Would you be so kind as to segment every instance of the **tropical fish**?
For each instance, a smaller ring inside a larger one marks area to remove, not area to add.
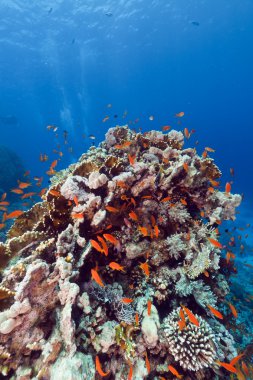
[[[109,120],[109,116],[105,116],[102,121],[103,122],[107,122],[105,121]]]
[[[164,198],[159,202],[166,202],[171,200],[171,196],[168,196]]]
[[[156,238],[158,238],[160,230],[159,229],[157,225],[155,225],[154,228],[154,234]]]
[[[136,325],[139,325],[139,315],[137,312],[135,315],[135,321]]]
[[[105,209],[110,212],[114,213],[118,213],[120,211],[118,209],[112,206],[105,206]]]
[[[24,189],[32,185],[30,184],[32,183],[20,182],[19,181],[19,185],[18,185],[20,189]]]
[[[51,169],[55,168],[58,162],[58,160],[54,160],[51,164],[50,167]]]
[[[151,372],[151,368],[147,353],[146,351],[145,354],[145,361],[148,374]]]
[[[105,240],[100,236],[97,236],[97,239],[101,242],[103,249],[103,253],[104,251],[105,256],[108,256],[108,251],[109,253],[108,247]]]
[[[219,181],[214,181],[216,180],[209,179],[210,182],[213,187],[215,187],[219,186],[220,182],[219,184]]]
[[[146,227],[138,226],[138,228],[142,234],[142,235],[146,237],[146,235],[147,237],[149,233],[148,232],[148,231]]]
[[[230,303],[228,303],[229,306],[232,313],[235,318],[239,317],[238,316],[238,314],[236,308]]]
[[[29,198],[37,194],[34,192],[28,192],[30,193],[23,194],[21,197],[21,199],[24,199]]]
[[[81,219],[85,216],[84,215],[83,213],[73,213],[71,214],[72,218],[77,219]]]
[[[223,245],[219,242],[216,240],[212,238],[208,238],[209,242],[214,246],[221,249],[223,248]]]
[[[185,199],[181,198],[180,201],[183,205],[187,205],[187,201]]]
[[[249,370],[245,362],[243,360],[241,364],[242,365],[242,369],[246,376],[249,376],[250,372],[249,374]]]
[[[78,206],[79,205],[78,198],[76,195],[73,197],[73,200],[76,206]]]
[[[91,272],[92,278],[96,283],[102,287],[104,287],[104,285],[101,278],[100,277],[97,271],[98,270],[92,269],[91,268]]]
[[[207,306],[213,315],[220,319],[223,319],[223,315],[216,309],[209,305],[207,305]]]
[[[188,128],[184,128],[184,135],[188,140],[190,138],[190,134]]]
[[[149,267],[149,266],[147,262],[143,262],[145,263],[140,263],[139,267],[140,265],[140,267],[148,278],[149,274],[150,276]]]
[[[133,211],[132,210],[129,214],[129,216],[132,220],[137,221],[138,221],[138,217],[136,213]]]
[[[19,210],[16,210],[12,212],[11,213],[6,215],[6,220],[9,219],[16,218],[20,216],[22,213],[23,215],[23,211]]]
[[[209,152],[215,152],[215,150],[209,147],[205,147],[205,150]]]
[[[184,169],[187,173],[189,171],[189,167],[187,163],[185,162],[184,161],[183,166]]]
[[[187,314],[190,321],[190,322],[198,327],[199,327],[199,322],[198,320],[190,310],[186,307],[182,305],[183,309],[186,313]]]
[[[132,303],[133,301],[133,299],[131,298],[122,298],[121,301],[126,304]]]
[[[100,361],[98,356],[97,355],[95,360],[96,364],[96,370],[99,374],[99,375],[103,377],[107,376],[110,372],[111,371],[105,372],[103,371],[101,365]]]
[[[59,191],[52,189],[50,191],[49,189],[49,194],[54,196],[57,197],[61,196],[61,193]]]
[[[230,372],[235,373],[237,373],[237,371],[235,367],[229,363],[222,362],[218,361],[215,362],[220,366],[224,368]]]
[[[5,225],[4,223],[0,223],[0,229],[2,229],[6,226]]]
[[[181,111],[181,112],[175,114],[176,117],[183,117],[185,113]]]
[[[0,204],[2,206],[6,206],[10,205],[10,202],[6,201],[1,201]]]
[[[114,245],[115,245],[115,246],[119,244],[119,242],[113,235],[109,234],[103,234],[103,237],[108,241]]]
[[[128,157],[130,165],[134,165],[136,157],[136,154],[132,155],[132,157],[129,153],[128,156]]]
[[[168,370],[179,379],[183,378],[181,377],[183,376],[178,373],[178,372],[172,365],[168,365]]]
[[[134,366],[130,365],[128,376],[128,380],[132,380],[133,378],[133,367]]]
[[[151,300],[148,300],[147,305],[147,313],[149,317],[151,314],[151,309],[152,305]]]
[[[233,367],[244,355],[243,353],[241,354],[240,354],[233,358],[230,362],[230,363]]]
[[[125,271],[123,266],[122,266],[119,264],[115,262],[111,262],[110,261],[109,266],[112,270],[116,270],[124,272]]]
[[[7,193],[5,193],[7,192],[3,193],[1,197],[1,201],[4,201],[6,199]]]
[[[95,248],[98,252],[103,253],[103,249],[99,244],[99,243],[92,239],[91,238],[90,242],[93,248]]]
[[[230,193],[231,191],[231,185],[228,181],[225,186],[225,191],[226,193]]]
[[[162,129],[164,131],[168,131],[171,127],[167,125],[165,126],[163,126]]]

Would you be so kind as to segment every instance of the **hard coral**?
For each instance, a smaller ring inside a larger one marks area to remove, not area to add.
[[[182,368],[192,371],[197,371],[212,366],[216,357],[216,340],[215,335],[208,323],[204,319],[197,315],[196,316],[199,323],[199,327],[191,323],[186,315],[185,319],[187,327],[181,330],[179,328],[178,321],[180,308],[177,308],[164,319],[162,327],[164,336],[166,341],[165,344],[170,354],[174,357],[175,361],[179,363]]]
[[[199,379],[212,378],[214,358],[223,360],[225,356],[235,354],[234,343],[226,329],[226,324],[210,322],[206,306],[222,302],[229,288],[219,267],[221,249],[212,245],[209,239],[218,240],[214,225],[224,219],[234,219],[235,211],[241,200],[239,195],[226,194],[218,190],[210,191],[210,183],[222,174],[211,159],[198,156],[196,149],[183,149],[184,137],[181,132],[172,131],[167,134],[155,130],[144,134],[132,132],[127,126],[117,127],[107,132],[105,141],[81,156],[78,162],[59,172],[51,180],[51,185],[41,201],[17,218],[8,233],[6,243],[0,243],[1,296],[0,331],[0,353],[0,371],[14,380],[22,378],[50,380],[80,378],[94,379],[95,357],[101,354],[101,364],[104,372],[111,368],[111,377],[126,380],[130,364],[137,379],[144,379],[148,373],[147,354],[151,364],[151,376],[162,375],[167,364],[165,356],[174,359],[191,378],[190,370]],[[181,303],[189,306],[200,322],[199,329],[187,320],[187,329],[178,330],[178,308]]]

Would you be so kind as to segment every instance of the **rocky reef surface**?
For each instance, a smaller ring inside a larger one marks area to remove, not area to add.
[[[233,337],[227,329],[224,320],[215,316],[212,310],[221,310],[225,297],[229,292],[229,284],[220,267],[221,249],[218,227],[222,220],[235,220],[235,209],[241,202],[240,195],[219,191],[216,186],[221,173],[210,157],[199,157],[195,149],[184,149],[184,135],[174,130],[167,133],[152,131],[143,134],[134,132],[126,126],[118,126],[107,131],[105,142],[83,154],[77,163],[55,175],[43,200],[18,217],[8,232],[6,241],[0,244],[1,283],[0,288],[1,309],[0,316],[0,371],[6,378],[22,380],[36,379],[89,380],[102,378],[120,380],[173,379],[182,375],[184,379],[228,379],[230,373],[216,362],[230,362],[237,354]]]

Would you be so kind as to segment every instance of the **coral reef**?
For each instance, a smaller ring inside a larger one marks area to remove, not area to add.
[[[18,217],[8,232],[6,243],[0,243],[1,286],[0,339],[0,372],[9,379],[18,380],[98,379],[101,373],[112,379],[158,379],[161,375],[170,379],[174,378],[169,368],[174,368],[187,379],[228,378],[225,369],[218,368],[217,361],[230,361],[236,354],[233,338],[226,329],[226,319],[216,321],[209,307],[220,307],[230,288],[220,268],[221,245],[217,226],[224,220],[235,220],[235,208],[240,204],[241,197],[228,192],[224,193],[212,185],[222,175],[210,157],[200,157],[194,148],[183,149],[184,137],[182,133],[173,130],[166,134],[156,131],[137,133],[124,126],[118,126],[107,131],[105,141],[82,155],[77,163],[58,173],[51,179],[51,185],[42,201]],[[181,310],[187,310],[192,313],[191,317]]]

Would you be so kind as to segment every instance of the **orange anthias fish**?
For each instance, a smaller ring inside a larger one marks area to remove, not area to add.
[[[235,367],[229,363],[222,362],[218,361],[215,362],[220,366],[224,368],[230,372],[235,373],[237,373],[237,371]]]
[[[120,271],[125,272],[124,267],[119,264],[115,262],[111,262],[110,261],[109,266],[112,270],[116,270]]]
[[[164,131],[168,131],[171,127],[167,125],[165,126],[163,126],[162,129]]]
[[[71,216],[73,219],[80,219],[84,218],[84,214],[82,213],[72,213]]]
[[[137,221],[138,221],[138,217],[136,213],[133,211],[132,210],[129,214],[129,216],[132,220]]]
[[[249,376],[250,372],[249,374],[249,370],[245,362],[243,360],[242,363],[242,369],[246,376]]]
[[[148,300],[147,305],[147,313],[149,317],[151,314],[151,309],[152,305],[151,300]]]
[[[139,267],[140,265],[140,267],[148,278],[149,274],[150,276],[149,267],[149,266],[147,262],[143,262],[145,263],[140,263]]]
[[[54,169],[56,166],[58,162],[58,160],[55,160],[51,163],[50,168],[50,169]]]
[[[240,354],[233,358],[230,362],[230,363],[233,367],[244,355],[243,353],[241,354]]]
[[[187,201],[185,199],[181,198],[180,201],[183,205],[187,205]]]
[[[113,235],[109,234],[103,234],[103,236],[105,239],[106,240],[113,244],[114,246],[115,244],[115,246],[119,244],[119,242]]]
[[[1,197],[1,201],[4,201],[6,199],[7,193],[5,193],[7,192],[3,193]]]
[[[133,299],[131,298],[122,298],[121,301],[126,304],[132,303],[133,301]]]
[[[93,248],[97,250],[98,252],[103,253],[103,249],[99,244],[99,243],[92,239],[91,238],[90,242]]]
[[[181,111],[181,112],[175,114],[176,117],[183,117],[185,113]]]
[[[18,194],[23,194],[23,190],[21,189],[12,189],[11,192]]]
[[[24,189],[32,185],[30,184],[32,183],[19,182],[19,185],[18,185],[20,189]]]
[[[61,193],[59,191],[52,189],[50,191],[49,189],[49,194],[54,196],[57,197],[61,196]]]
[[[110,206],[105,206],[105,209],[110,212],[114,213],[118,213],[119,211],[116,207]]]
[[[186,327],[186,323],[184,313],[182,308],[180,308],[180,310],[179,315],[181,319],[178,321],[179,329],[180,330],[181,330]]]
[[[28,192],[30,193],[23,194],[21,197],[21,199],[24,199],[29,198],[37,194],[34,192]]]
[[[76,195],[73,197],[73,200],[76,206],[78,206],[79,205],[78,198]]]
[[[168,370],[179,379],[183,378],[181,377],[183,376],[178,373],[178,372],[172,365],[168,365]]]
[[[148,374],[151,372],[151,368],[147,353],[146,351],[145,354],[145,361]]]
[[[207,306],[213,315],[220,319],[223,319],[223,315],[216,309],[209,305],[207,305]]]
[[[190,137],[190,134],[188,128],[184,128],[184,134],[187,139],[191,138]]]
[[[4,223],[0,223],[0,229],[4,228],[5,226],[5,224]]]
[[[22,213],[23,215],[23,211],[19,210],[16,210],[12,212],[11,213],[6,215],[6,220],[9,219],[16,218],[20,216]]]
[[[105,240],[100,236],[97,236],[97,239],[101,242],[103,249],[103,253],[104,251],[105,256],[109,256],[108,255],[109,252],[108,247]]]
[[[209,147],[205,147],[205,150],[209,152],[215,152],[215,150]]]
[[[216,240],[212,238],[208,238],[209,242],[214,246],[221,249],[223,248],[223,245],[219,242]]]
[[[228,303],[230,309],[234,317],[237,318],[238,316],[238,314],[236,308],[230,303]]]
[[[99,375],[103,377],[107,376],[110,372],[111,371],[105,372],[103,371],[101,365],[100,361],[98,356],[97,355],[95,360],[96,362],[96,370],[99,374]]]
[[[171,200],[171,196],[168,196],[162,199],[161,200],[160,202],[166,202]]]
[[[91,268],[91,272],[92,278],[96,283],[102,287],[104,287],[104,285],[101,278],[100,277],[97,271],[98,270],[92,269]]]
[[[156,238],[158,238],[160,231],[157,225],[155,225],[154,228],[154,234]]]
[[[139,325],[139,315],[137,312],[135,315],[135,321],[136,325]]]
[[[183,166],[184,169],[187,173],[189,171],[189,167],[187,163],[185,162],[184,161]]]
[[[144,237],[147,237],[149,235],[148,231],[146,227],[139,226],[138,228],[140,232],[141,232]]]
[[[130,365],[128,376],[128,380],[132,380],[133,378],[133,367],[134,366]]]
[[[6,206],[10,205],[10,202],[5,201],[1,201],[0,204],[2,206]]]
[[[136,154],[132,155],[133,156],[129,155],[128,156],[128,157],[130,165],[134,165],[136,157]]]
[[[184,311],[185,311],[188,316],[189,319],[191,323],[197,326],[198,328],[199,326],[199,322],[192,312],[186,307],[184,306],[182,306]]]
[[[225,186],[225,191],[226,193],[230,193],[231,191],[231,185],[228,181]]]

